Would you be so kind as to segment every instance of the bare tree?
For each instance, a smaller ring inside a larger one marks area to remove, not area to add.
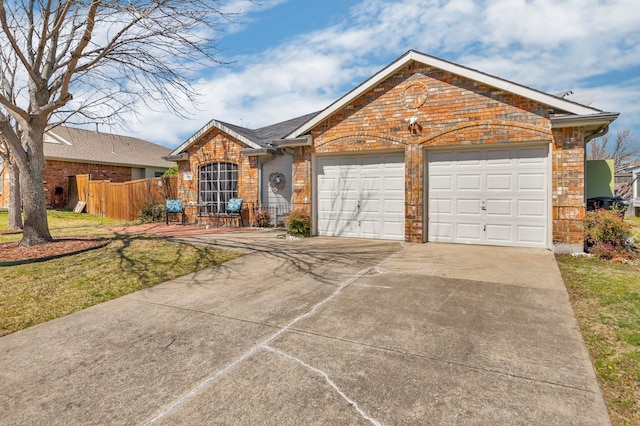
[[[10,1],[0,0],[0,47],[3,53],[0,57],[0,133],[19,172],[23,196],[24,230],[20,246],[30,246],[51,240],[46,217],[46,204],[43,186],[44,156],[43,152],[44,134],[51,127],[64,122],[114,122],[141,103],[151,104],[160,101],[177,113],[181,112],[182,101],[193,102],[196,94],[189,82],[198,76],[200,67],[215,64],[215,44],[221,20],[229,17],[219,9],[217,0],[109,0],[36,0]]]
[[[604,136],[593,140],[589,143],[588,154],[587,159],[592,160],[613,159],[615,168],[617,169],[640,158],[640,142],[634,138],[629,130],[619,130],[616,134],[615,141],[611,144],[608,136]]]

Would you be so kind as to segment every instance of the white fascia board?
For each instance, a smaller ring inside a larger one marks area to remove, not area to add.
[[[616,119],[619,115],[619,113],[599,113],[595,114],[577,116],[573,115],[551,117],[550,121],[551,121],[552,128],[566,128],[573,127],[596,126],[604,126],[608,125]]]
[[[48,130],[50,131],[45,132],[44,136],[45,138],[44,142],[49,143],[61,144],[69,146],[73,145],[65,139],[55,133],[53,130]],[[47,141],[47,138],[51,140]]]
[[[409,62],[414,61],[458,75],[538,102],[563,111],[578,115],[590,115],[603,112],[597,109],[586,106],[508,81],[470,68],[465,67],[431,56],[411,50],[385,68],[332,104],[311,120],[285,137],[285,139],[294,138],[306,133],[340,109],[394,73]]]
[[[283,139],[275,140],[271,143],[274,147],[281,148],[292,147],[311,146],[313,145],[312,141],[312,137],[309,135],[305,135],[307,136],[300,137],[293,139]]]
[[[216,128],[255,149],[262,149],[263,147],[232,130],[226,126],[214,119],[213,119],[205,125],[177,148],[168,155],[171,156],[175,156],[180,154],[185,151],[203,135],[213,128]]]

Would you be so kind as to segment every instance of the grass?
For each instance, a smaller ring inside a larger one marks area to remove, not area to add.
[[[591,356],[613,425],[633,425],[640,424],[640,264],[613,263],[594,258],[563,255],[557,258],[577,320]],[[635,232],[640,234],[640,219],[630,219]]]
[[[240,256],[237,252],[168,241],[158,237],[147,235],[117,235],[107,229],[124,224],[112,220],[64,211],[48,211],[49,225],[52,236],[98,236],[112,239],[110,243],[102,248],[79,254],[43,262],[0,268],[0,336],[62,316],[163,282],[181,276],[219,264]],[[0,243],[21,239],[19,234],[0,235]],[[0,229],[7,229],[7,214],[0,212]]]

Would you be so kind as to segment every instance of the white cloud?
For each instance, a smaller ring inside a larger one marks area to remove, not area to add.
[[[575,92],[599,90],[593,106],[605,110],[623,112],[619,122],[633,125],[640,120],[640,81],[610,82],[602,88],[589,83],[590,79],[610,72],[640,68],[640,14],[634,12],[636,0],[401,0],[394,1],[363,0],[339,23],[310,33],[297,35],[259,55],[234,58],[238,65],[226,70],[219,69],[201,81],[202,109],[192,113],[194,119],[186,122],[162,115],[146,115],[144,122],[161,121],[162,132],[155,124],[140,131],[150,140],[165,141],[174,146],[213,117],[251,127],[261,126],[310,112],[328,105],[409,49],[414,49],[538,89],[554,92],[572,88]],[[281,2],[275,0],[266,4],[271,7]],[[237,5],[253,5],[246,2],[231,2]]]

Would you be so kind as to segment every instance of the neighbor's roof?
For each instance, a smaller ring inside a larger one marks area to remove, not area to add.
[[[606,126],[618,117],[619,113],[609,113],[556,96],[469,68],[412,50],[402,56],[329,106],[310,120],[288,134],[286,138],[296,138],[309,132],[316,126],[372,88],[392,75],[411,61],[417,62],[455,74],[541,103],[555,110],[551,118],[554,127],[587,126],[595,127]]]
[[[320,112],[316,112],[308,114],[271,125],[256,129],[251,129],[220,121],[214,119],[210,121],[171,153],[169,157],[179,156],[184,152],[203,135],[212,129],[216,128],[246,144],[249,148],[257,150],[273,150],[272,142],[280,139],[317,115]]]
[[[168,168],[174,166],[175,162],[168,161],[162,158],[170,153],[172,149],[140,139],[113,134],[80,129],[63,126],[58,126],[48,131],[45,135],[44,154],[46,159],[127,166],[128,167],[145,167]]]

